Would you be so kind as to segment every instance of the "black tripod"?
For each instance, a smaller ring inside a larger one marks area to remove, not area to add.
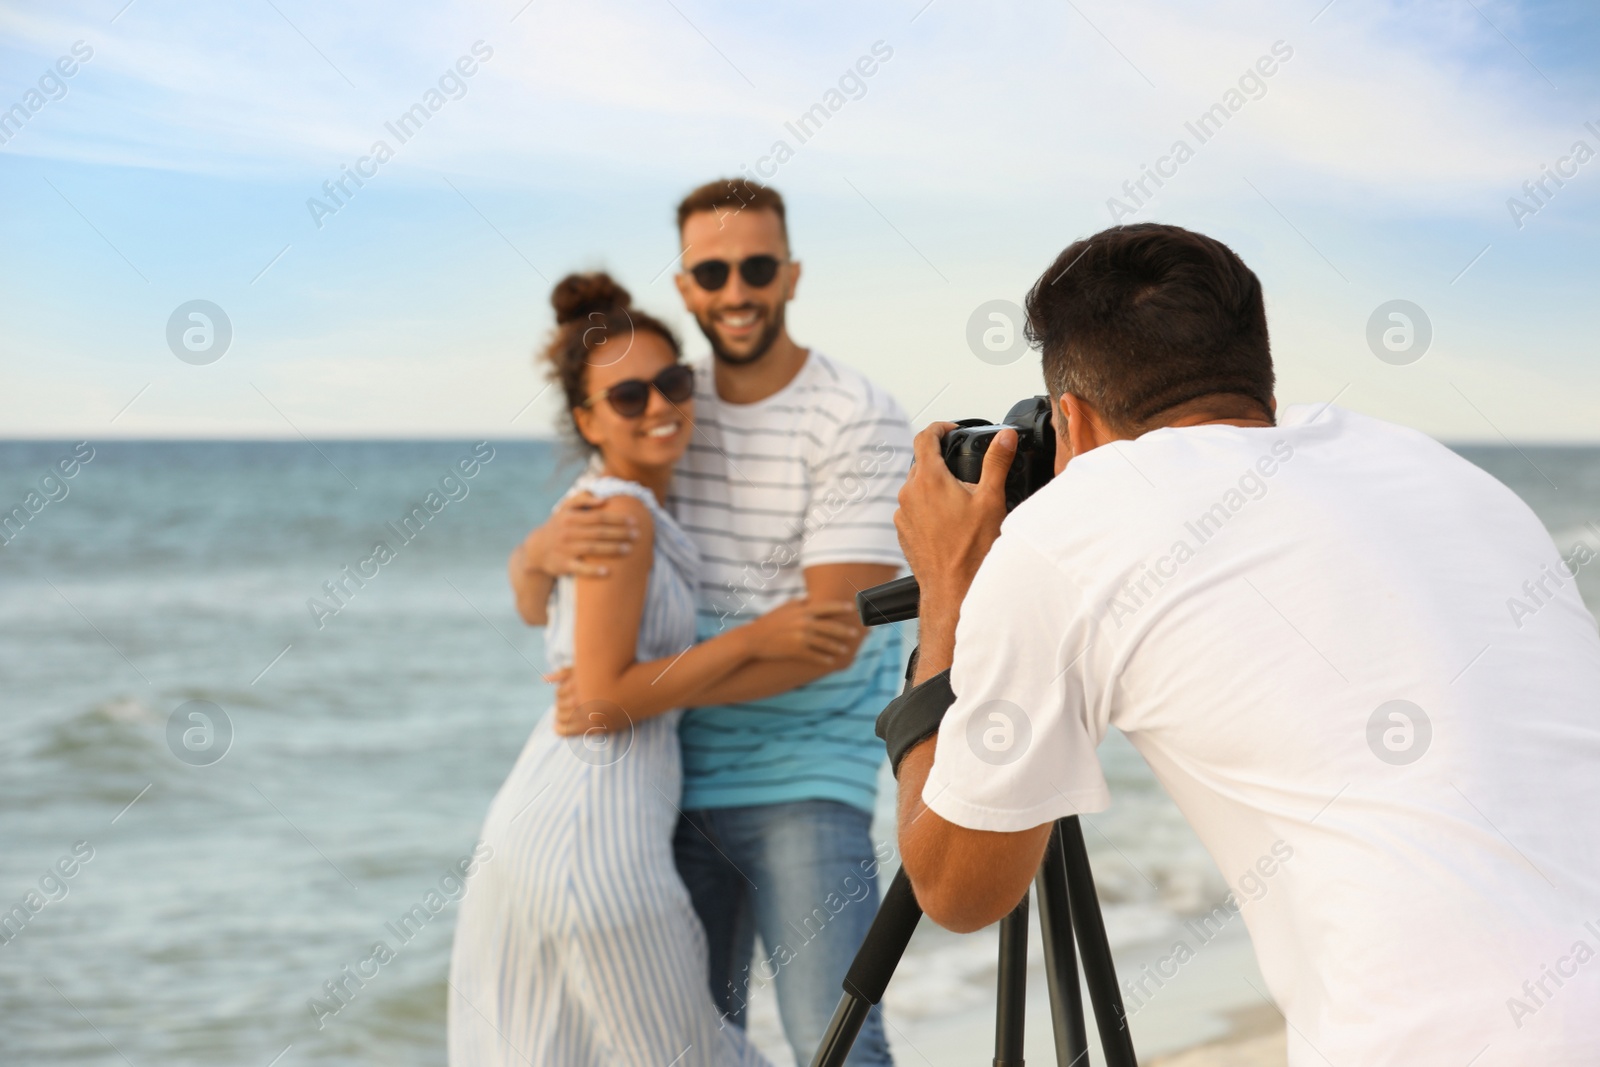
[[[1039,905],[1057,1063],[1059,1067],[1087,1067],[1088,1049],[1076,953],[1082,951],[1084,973],[1107,1067],[1138,1067],[1078,818],[1074,815],[1055,822],[1034,886]],[[843,982],[844,994],[813,1060],[812,1067],[842,1067],[865,1019],[880,1000],[923,914],[903,867],[891,882],[874,921]],[[1023,1067],[1029,900],[1025,895],[1016,908],[1000,922],[996,1029],[994,1067]],[[857,604],[863,625],[875,626],[917,618],[921,595],[915,577],[907,576],[858,593]],[[1048,447],[1041,469],[1049,468],[1054,438],[1043,432]],[[906,683],[909,689],[917,656],[907,668]]]
[[[1078,819],[1074,816],[1056,821],[1034,887],[1038,898],[1058,1067],[1084,1067],[1088,1062],[1088,1048],[1074,944],[1074,932],[1107,1067],[1138,1067]],[[903,867],[893,878],[872,925],[843,983],[844,994],[812,1063],[812,1067],[841,1067],[871,1009],[878,1004],[922,914]],[[998,979],[994,1067],[1023,1067],[1029,903],[1027,895],[1000,923]]]

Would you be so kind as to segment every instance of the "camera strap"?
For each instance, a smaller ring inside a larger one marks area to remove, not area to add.
[[[914,652],[908,670],[908,687],[884,708],[876,720],[875,734],[884,740],[892,768],[897,778],[901,761],[910,750],[936,733],[945,714],[956,698],[950,683],[950,671],[946,669],[915,686],[909,686],[909,679],[915,668],[916,656]]]

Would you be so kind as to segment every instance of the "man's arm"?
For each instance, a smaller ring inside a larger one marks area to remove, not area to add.
[[[540,526],[530,533],[526,539],[514,548],[508,560],[508,577],[513,593],[516,610],[526,625],[543,627],[548,621],[548,601],[555,584],[555,576],[547,573],[535,562],[539,557],[539,540],[545,528]]]
[[[851,624],[855,632],[846,649],[832,663],[825,665],[802,660],[773,660],[750,663],[690,698],[686,704],[694,707],[745,702],[764,699],[802,686],[850,666],[866,632],[855,615],[839,619]],[[853,601],[857,592],[893,579],[898,570],[896,566],[870,563],[817,564],[804,570],[808,600],[817,603],[832,601]]]
[[[616,558],[611,578],[577,578],[571,679],[577,704],[570,716],[558,708],[555,731],[566,736],[598,730],[625,729],[639,721],[683,705],[684,699],[749,661],[768,658],[832,660],[846,630],[836,619],[852,606],[848,603],[795,602],[710,640],[694,644],[676,654],[642,662],[637,657],[637,637],[645,609],[653,557],[654,522],[645,503],[628,495],[611,497],[603,507],[631,515],[640,531],[640,551]]]
[[[865,385],[832,433],[807,460],[810,477],[809,497],[798,555],[810,603],[853,602],[859,592],[895,578],[901,567],[889,528],[894,496],[905,467],[909,426],[897,405],[873,386]],[[851,666],[867,631],[853,614],[848,620],[855,632],[846,653],[831,667],[823,668],[798,663],[762,665],[697,700],[696,704],[729,703],[767,698],[802,686]]]
[[[922,910],[939,925],[956,932],[972,932],[1001,919],[1020,902],[1041,863],[1052,823],[1013,833],[972,830],[947,821],[922,803],[923,788],[934,758],[938,737],[933,737],[909,751],[900,764],[898,802],[899,841],[902,860]]]

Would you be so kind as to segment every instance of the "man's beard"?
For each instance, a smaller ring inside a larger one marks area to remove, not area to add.
[[[743,366],[755,363],[765,356],[783,328],[785,319],[785,304],[779,303],[773,313],[767,317],[766,326],[758,337],[754,346],[748,353],[742,355],[730,352],[723,347],[710,318],[696,317],[697,324],[710,344],[712,352],[716,360],[731,366]]]

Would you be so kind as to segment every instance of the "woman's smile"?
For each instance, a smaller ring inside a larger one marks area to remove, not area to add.
[[[685,428],[685,422],[680,416],[671,418],[643,428],[639,431],[642,436],[653,439],[668,439],[674,437]]]

